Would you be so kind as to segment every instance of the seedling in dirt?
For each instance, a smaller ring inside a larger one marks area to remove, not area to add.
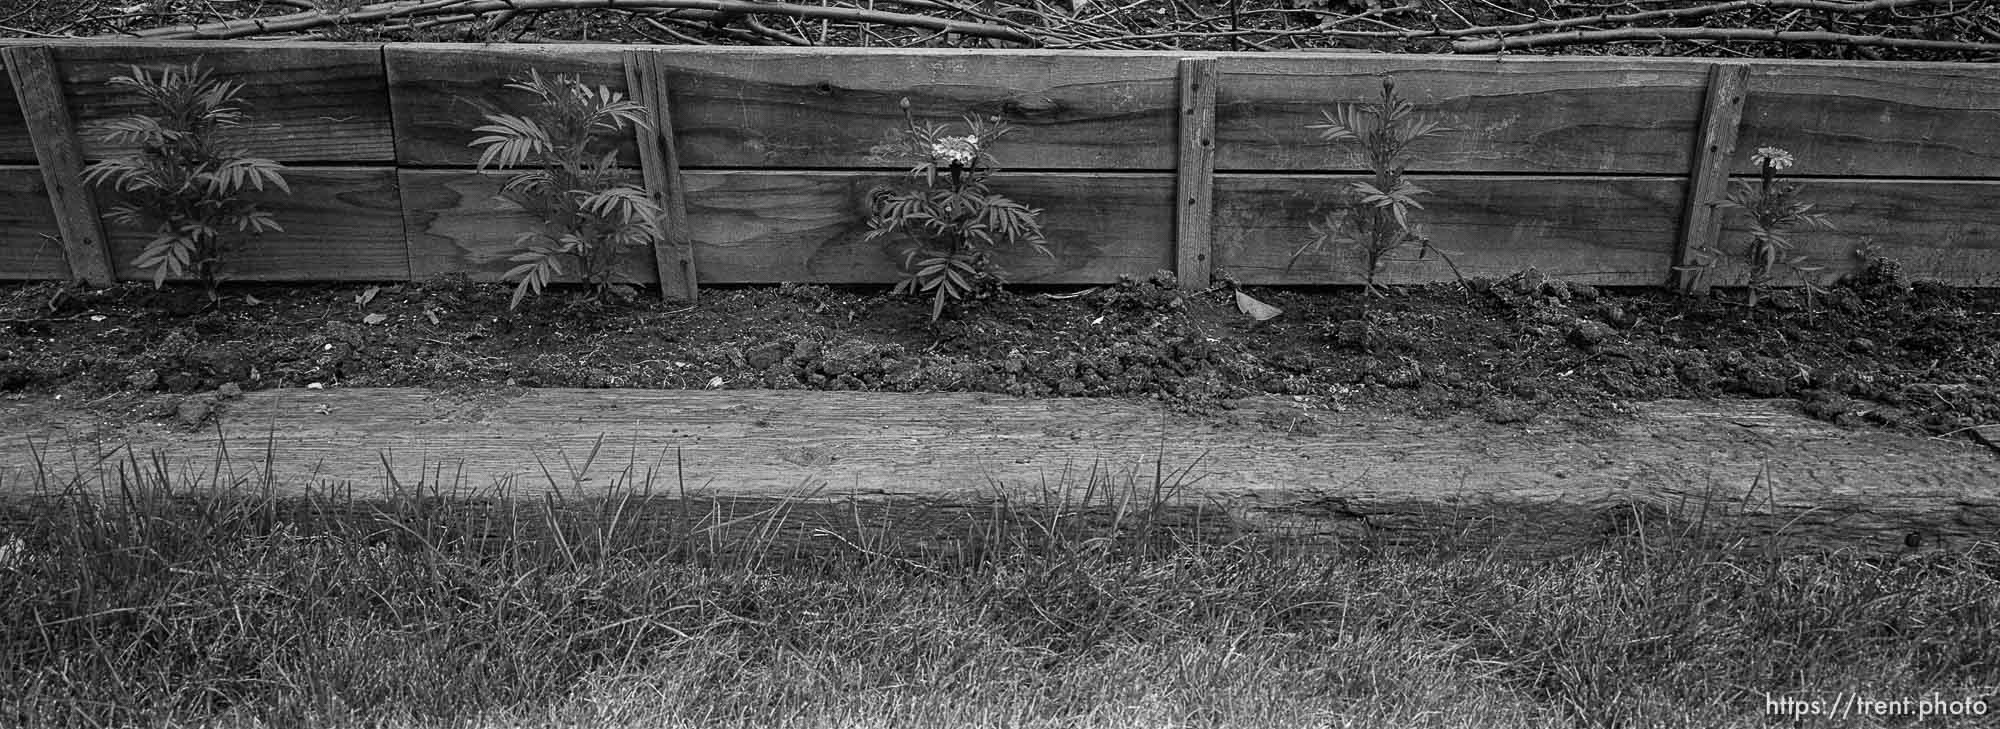
[[[1326,142],[1358,145],[1364,152],[1374,179],[1350,182],[1339,208],[1309,225],[1315,237],[1292,255],[1288,267],[1304,254],[1333,244],[1358,244],[1366,254],[1366,288],[1371,294],[1382,295],[1374,283],[1388,253],[1413,243],[1420,247],[1419,259],[1436,251],[1462,282],[1463,277],[1448,256],[1421,233],[1414,211],[1424,208],[1416,197],[1430,192],[1406,180],[1405,171],[1414,159],[1409,148],[1417,142],[1452,130],[1416,113],[1413,104],[1396,94],[1393,79],[1384,79],[1379,102],[1342,105],[1331,112],[1321,111],[1324,121],[1310,126]]]
[[[153,236],[132,264],[152,271],[156,289],[170,276],[183,276],[191,267],[212,302],[218,300],[217,285],[223,279],[222,264],[240,239],[283,229],[259,204],[243,197],[250,190],[262,191],[267,183],[290,194],[279,163],[222,144],[220,133],[245,122],[240,83],[215,80],[207,69],[192,64],[167,68],[156,76],[134,65],[129,75],[112,77],[110,85],[129,88],[143,98],[149,112],[104,122],[98,137],[107,144],[137,146],[135,154],[94,162],[83,171],[86,183],[110,186],[125,199],[104,216],[116,225],[151,226]]]
[[[914,120],[907,97],[900,102],[905,124],[892,141],[872,148],[871,160],[911,164],[910,180],[899,186],[878,186],[868,193],[870,241],[901,231],[916,241],[900,254],[904,277],[894,288],[895,294],[929,293],[932,299],[931,321],[937,321],[948,301],[960,301],[999,285],[1005,274],[991,259],[992,250],[1001,245],[1025,245],[1053,259],[1044,239],[1038,218],[1041,212],[991,192],[987,181],[1001,168],[989,150],[1012,129],[998,118],[965,120],[969,134],[952,136],[944,126]]]
[[[1733,256],[1748,268],[1747,292],[1749,306],[1756,306],[1762,295],[1771,290],[1779,265],[1797,273],[1809,296],[1821,292],[1806,276],[1823,268],[1806,265],[1807,256],[1795,253],[1794,233],[1800,229],[1814,227],[1828,229],[1834,228],[1823,214],[1811,212],[1815,206],[1798,199],[1802,186],[1796,184],[1778,185],[1776,172],[1793,166],[1795,157],[1785,150],[1768,146],[1758,148],[1751,158],[1760,170],[1758,183],[1736,181],[1726,199],[1713,204],[1722,207],[1747,211],[1750,239],[1742,249],[1733,252],[1712,244],[1694,249],[1694,264],[1679,268],[1701,276]]]
[[[626,250],[647,248],[659,241],[658,208],[641,185],[629,183],[629,171],[617,165],[616,141],[631,128],[650,129],[646,108],[601,85],[592,90],[574,76],[560,75],[550,79],[531,69],[527,79],[516,79],[506,87],[536,95],[536,113],[532,118],[500,113],[484,115],[489,124],[472,130],[488,134],[473,141],[470,146],[484,147],[477,169],[531,166],[536,169],[514,176],[503,188],[502,195],[540,218],[539,229],[520,234],[514,243],[527,249],[508,260],[520,263],[503,275],[505,279],[519,281],[509,307],[515,309],[530,292],[538,296],[571,263],[593,289],[593,299],[632,298],[634,281],[617,269]]]

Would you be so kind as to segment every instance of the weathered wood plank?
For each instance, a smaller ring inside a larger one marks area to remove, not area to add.
[[[431,44],[391,44],[383,50],[395,127],[396,160],[403,166],[474,166],[480,152],[469,145],[477,135],[470,130],[486,123],[484,115],[497,112],[524,115],[532,112],[533,95],[504,87],[513,79],[527,77],[531,68],[545,76],[572,74],[589,86],[628,92],[621,47],[607,46],[494,44],[488,45]],[[640,164],[632,139],[619,144],[619,160],[628,167]]]
[[[1176,278],[1184,289],[1202,289],[1209,285],[1212,268],[1215,137],[1215,108],[1217,69],[1213,59],[1183,59],[1179,67],[1180,116],[1175,237]]]
[[[690,233],[705,283],[887,283],[899,278],[891,253],[897,241],[862,241],[867,228],[860,200],[870,186],[897,178],[882,174],[829,172],[686,172]],[[1061,283],[1114,281],[1119,274],[1145,274],[1172,267],[1173,177],[1167,174],[1125,175],[1003,173],[995,182],[995,191],[1047,211],[1042,220],[1056,261],[1025,251],[1003,251],[999,260],[1016,282]],[[504,176],[441,170],[402,172],[417,275],[462,270],[481,280],[494,280],[507,269],[514,236],[534,222],[508,202],[495,199]],[[642,281],[653,280],[651,261],[634,260],[624,273]]]
[[[1411,181],[1432,191],[1418,220],[1437,248],[1448,252],[1465,276],[1504,276],[1530,266],[1572,280],[1601,285],[1658,286],[1671,263],[1683,184],[1677,178],[1457,177],[1415,176]],[[1351,177],[1241,174],[1217,176],[1216,264],[1247,284],[1359,284],[1365,281],[1366,259],[1360,246],[1322,248],[1291,261],[1293,253],[1313,238],[1308,225],[1334,209],[1326,204]],[[1438,259],[1413,260],[1416,250],[1393,251],[1386,268],[1377,275],[1377,283],[1408,283],[1452,279],[1451,269]]]
[[[50,206],[59,228],[67,265],[67,277],[101,286],[111,284],[112,271],[106,257],[106,240],[94,195],[82,179],[83,158],[68,109],[60,100],[64,98],[65,86],[58,78],[53,55],[48,48],[37,46],[11,46],[0,49],[0,57],[5,57],[15,97],[28,100],[45,99],[56,103],[26,104],[22,109]]]
[[[966,114],[999,115],[1020,128],[996,150],[1003,164],[1013,169],[1173,169],[1175,111],[1173,57],[1083,52],[1049,53],[974,49],[750,48],[677,49],[659,55],[675,107],[676,135],[682,164],[688,167],[841,168],[894,166],[868,160],[870,150],[903,122],[897,101],[908,96],[919,119],[955,124]],[[402,160],[410,164],[470,166],[477,156],[464,145],[486,106],[520,103],[498,93],[506,78],[534,64],[543,71],[583,72],[587,82],[622,87],[615,52],[575,46],[399,44],[387,51],[396,95]],[[635,164],[637,158],[626,148],[623,159]]]
[[[1416,144],[1413,172],[1611,173],[1686,174],[1707,76],[1706,62],[1652,59],[1576,58],[1507,58],[1503,60],[1402,56],[1333,56],[1306,54],[1245,54],[1220,57],[1222,77],[1218,98],[1218,168],[1222,170],[1363,170],[1366,163],[1352,145],[1328,146],[1306,127],[1338,104],[1371,101],[1379,97],[1382,75],[1394,77],[1400,95],[1456,131]]]
[[[1529,266],[1586,283],[1627,286],[1658,286],[1671,268],[1685,185],[1680,178],[1466,177],[1421,176],[1416,181],[1434,192],[1421,219],[1431,237],[1470,276],[1503,276]],[[688,171],[690,232],[707,281],[718,283],[888,283],[897,277],[891,254],[896,242],[866,242],[859,198],[870,185],[893,178],[865,173]],[[1056,261],[1020,251],[1001,256],[1014,281],[1038,283],[1104,283],[1173,266],[1174,178],[1159,174],[1007,173],[996,189],[1045,210],[1044,219]],[[2000,213],[1975,203],[2000,191],[1981,183],[1823,181],[1807,189],[1842,229],[1804,235],[1804,250],[1831,263],[1827,276],[1852,268],[1852,248],[1868,239],[1905,262],[1909,273],[1968,285],[1996,285],[2000,263],[1991,258]],[[1216,191],[1214,262],[1248,284],[1357,284],[1364,280],[1360,250],[1323,250],[1302,256],[1286,270],[1292,253],[1310,238],[1308,226],[1347,177],[1312,175],[1220,175]],[[490,281],[510,267],[514,237],[534,221],[497,195],[504,175],[439,170],[402,172],[417,276],[460,270]],[[1450,279],[1450,269],[1437,260],[1394,260],[1377,279],[1394,284]],[[655,281],[651,262],[636,257],[624,273],[641,281]],[[1724,243],[1741,238],[1740,221],[1732,221]],[[1712,274],[1721,286],[1733,280],[1727,270]]]
[[[249,196],[263,202],[284,229],[249,242],[225,260],[223,271],[232,280],[407,280],[412,273],[399,212],[399,197],[394,171],[388,168],[292,168],[284,173],[295,194],[288,196],[271,188]],[[151,281],[151,272],[131,265],[151,235],[145,230],[118,229],[111,234],[111,249],[118,279]]]
[[[0,85],[0,164],[35,164],[35,155],[31,139],[27,131],[26,121],[11,83]],[[0,54],[0,72],[5,72],[7,66],[4,54]]]
[[[403,229],[407,231],[411,272],[414,279],[448,273],[463,273],[479,281],[499,281],[505,272],[518,264],[507,259],[523,250],[515,241],[518,235],[536,229],[540,221],[514,203],[501,197],[500,190],[514,172],[404,169],[397,172],[404,202]],[[655,262],[649,252],[634,251],[617,270],[631,280],[649,284],[658,282]],[[568,270],[556,280],[571,283],[582,281],[580,271]]]
[[[1746,92],[1747,66],[1733,64],[1716,66],[1711,71],[1708,91],[1684,205],[1683,223],[1674,258],[1676,268],[1670,275],[1675,286],[1684,290],[1705,290],[1709,284],[1708,278],[1687,267],[1695,264],[1700,251],[1714,247],[1721,230],[1721,202],[1726,199],[1729,171],[1732,165]]]
[[[1751,74],[1742,133],[1744,146],[1778,146],[1794,153],[1798,163],[1789,173],[1820,176],[1868,175],[1873,176],[2000,178],[2000,69],[1989,64],[1786,62],[1759,62]]]
[[[291,162],[367,163],[394,159],[387,91],[379,46],[365,44],[221,42],[170,43],[160,42],[141,44],[70,44],[61,46],[57,55],[87,155],[94,158],[124,154],[130,150],[98,141],[90,129],[96,123],[141,112],[146,108],[136,95],[107,83],[112,76],[129,75],[133,64],[154,73],[170,65],[197,63],[211,70],[216,78],[244,83],[241,97],[247,104],[247,124],[222,136],[256,156]]]
[[[1835,230],[1805,229],[1794,234],[1795,252],[1808,257],[1806,265],[1824,268],[1809,275],[1819,283],[1831,283],[1844,274],[1860,272],[1866,262],[1855,254],[1861,246],[1873,244],[1879,254],[1901,262],[1905,274],[1911,278],[1936,280],[1959,286],[2000,287],[2000,204],[2000,181],[1872,180],[1806,179],[1800,198],[1826,213]],[[1749,238],[1743,211],[1726,211],[1722,241],[1725,251],[1741,250]],[[1708,274],[1715,286],[1737,286],[1747,279],[1747,269],[1732,262]],[[1781,268],[1779,283],[1795,281]]]
[[[628,87],[633,89],[634,98],[648,109],[652,127],[635,130],[646,188],[661,213],[657,222],[662,237],[653,246],[655,269],[663,298],[677,298],[690,303],[698,301],[697,280],[691,242],[688,236],[685,184],[678,161],[673,120],[665,85],[665,77],[655,52],[634,50],[626,53],[625,59]]]
[[[1829,547],[1893,553],[1911,533],[1934,545],[1989,538],[2000,525],[2000,460],[1969,444],[1840,427],[1804,418],[1788,401],[1646,402],[1627,417],[1520,428],[1463,415],[1439,421],[1356,411],[1294,410],[1291,402],[1245,401],[1246,418],[1162,418],[1157,405],[1138,400],[997,398],[973,393],[905,394],[773,391],[532,390],[456,396],[404,388],[250,391],[220,414],[220,431],[236,473],[262,473],[267,439],[273,443],[275,486],[284,495],[321,481],[350,482],[359,498],[388,496],[384,462],[400,480],[468,490],[506,487],[515,498],[603,495],[614,482],[633,487],[653,468],[652,492],[679,495],[674,469],[685,467],[685,486],[696,498],[802,498],[801,508],[850,501],[912,509],[941,504],[982,511],[1002,500],[1031,507],[1053,485],[1077,494],[1094,465],[1110,476],[1098,484],[1143,508],[1163,442],[1166,470],[1189,470],[1176,506],[1200,503],[1236,531],[1417,545],[1439,537],[1509,539],[1506,533],[1466,529],[1480,521],[1513,525],[1510,548],[1559,552],[1621,535],[1605,531],[1636,516],[1668,534],[1700,517],[1706,535],[1760,544],[1782,531],[1780,548]],[[0,449],[0,484],[32,484],[30,438],[63,479],[98,486],[87,464],[80,475],[65,470],[117,445],[207,474],[217,458],[216,430],[182,434],[155,423],[60,408],[50,399],[0,401]],[[1317,421],[1320,435],[1282,434],[1242,423],[1271,408]],[[561,464],[580,464],[602,436],[605,454],[583,474]]]
[[[39,169],[31,166],[0,166],[0,279],[17,280],[63,279],[67,274],[68,268],[58,226],[50,206]]]

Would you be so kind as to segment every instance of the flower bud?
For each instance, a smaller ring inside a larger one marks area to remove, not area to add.
[[[899,108],[907,112],[912,106],[910,100],[906,97],[901,97],[899,104]]]

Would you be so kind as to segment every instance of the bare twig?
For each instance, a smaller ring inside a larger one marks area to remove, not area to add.
[[[1591,16],[1546,20],[1502,26],[1482,26],[1437,31],[1436,35],[1448,37],[1495,34],[1530,34],[1544,31],[1591,25],[1618,25],[1668,19],[1678,20],[1744,10],[1789,8],[1847,14],[1872,12],[1908,6],[1948,3],[1954,0],[1871,0],[1864,2],[1830,2],[1826,0],[1736,0],[1728,2],[1617,15],[1601,14]]]
[[[812,45],[809,41],[790,33],[771,28],[762,23],[754,13],[744,17],[745,22],[753,31],[786,44],[797,46],[808,46]]]
[[[1782,31],[1746,28],[1672,27],[1646,27],[1603,30],[1583,30],[1492,39],[1456,41],[1451,46],[1457,53],[1491,53],[1505,50],[1585,44],[1702,40],[1750,41],[1856,45],[1920,50],[2000,53],[2000,43],[1987,43],[1887,37],[1880,35],[1862,35],[1817,31]]]
[[[508,10],[533,11],[591,9],[639,10],[685,8],[744,14],[760,13],[892,25],[1037,45],[1037,38],[1015,29],[921,15],[842,7],[810,6],[746,0],[434,0],[430,2],[395,2],[370,5],[344,13],[314,11],[274,17],[229,20],[195,25],[181,25],[132,32],[128,35],[152,39],[225,39],[308,30],[338,23],[363,23],[414,19],[421,16],[481,14]]]

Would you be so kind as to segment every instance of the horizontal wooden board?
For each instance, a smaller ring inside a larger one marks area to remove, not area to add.
[[[284,229],[248,243],[225,263],[225,271],[233,280],[402,280],[410,277],[410,268],[399,209],[400,199],[395,173],[390,168],[305,168],[288,170],[284,175],[295,193],[289,197],[272,189],[256,195]],[[149,232],[107,224],[113,265],[120,280],[151,280],[151,272],[131,265],[151,236]],[[108,209],[116,199],[106,194],[99,202]]]
[[[1303,409],[1291,400],[1245,399],[1231,418],[1163,413],[1158,404],[1136,399],[1020,399],[973,393],[522,389],[457,394],[415,389],[333,387],[248,391],[216,413],[217,423],[192,433],[106,407],[83,408],[40,395],[0,400],[0,488],[0,499],[23,497],[38,471],[88,492],[115,488],[116,467],[93,457],[120,447],[159,458],[176,473],[273,474],[272,493],[288,497],[344,482],[363,503],[401,493],[418,481],[469,502],[476,495],[539,501],[627,495],[617,509],[664,519],[679,509],[747,514],[780,498],[786,509],[756,519],[779,545],[827,543],[826,530],[859,523],[881,544],[951,547],[959,538],[1051,523],[1030,518],[992,524],[992,532],[925,516],[1058,507],[1064,521],[1091,521],[1096,507],[1117,503],[1133,522],[1155,518],[1223,539],[1258,536],[1421,548],[1441,538],[1473,549],[1487,539],[1508,550],[1557,555],[1622,537],[1605,529],[1641,516],[1657,534],[1693,529],[1708,538],[1790,550],[1820,547],[1898,554],[1911,533],[1933,546],[1990,538],[2000,524],[1999,461],[1971,443],[1838,426],[1805,417],[1789,401],[1639,402],[1627,416],[1500,426],[1468,414],[1445,419],[1387,415],[1365,409]],[[1258,411],[1313,421],[1317,427],[1287,433],[1254,424]],[[1173,483],[1159,512],[1149,506],[1156,467]],[[896,507],[869,515],[814,512],[829,505]]]
[[[690,232],[701,283],[888,283],[898,278],[891,241],[863,241],[867,228],[860,202],[869,186],[898,179],[889,175],[829,172],[708,172],[686,172]],[[1013,281],[1040,283],[1107,282],[1124,273],[1145,274],[1171,266],[1172,174],[1117,175],[1026,173],[996,178],[996,191],[1048,211],[1042,220],[1056,260],[1021,250],[998,257]],[[535,223],[526,213],[496,195],[507,176],[493,173],[406,170],[401,173],[407,201],[413,266],[418,276],[450,271],[465,272],[480,280],[495,280],[513,264],[505,259],[518,250],[513,239]],[[635,255],[624,271],[637,281],[655,281],[649,257]]]
[[[40,171],[33,166],[0,166],[0,279],[15,280],[63,279],[68,276],[68,266],[58,227],[48,199]]]
[[[505,87],[513,79],[527,77],[531,69],[546,76],[575,75],[593,89],[600,85],[621,93],[627,91],[621,46],[409,44],[391,44],[383,52],[395,121],[396,158],[401,166],[474,166],[481,151],[468,145],[480,135],[471,130],[486,123],[484,115],[497,112],[531,117],[536,99],[530,93]],[[636,152],[629,134],[618,147],[620,158],[626,165],[637,166]]]
[[[1760,146],[1775,146],[1793,152],[1798,162],[1792,174],[1824,176],[2000,177],[2000,68],[1989,64],[1868,64],[1794,62],[1753,64],[1736,162],[1738,172],[1755,171],[1748,158]]]
[[[0,83],[0,165],[15,164],[36,164],[36,158],[31,138],[27,131],[26,121],[11,83]],[[0,74],[4,74],[5,60],[0,58]]]
[[[72,117],[88,158],[100,158],[130,151],[98,141],[92,126],[111,119],[147,111],[146,105],[127,88],[108,85],[110,77],[130,74],[132,65],[156,74],[170,65],[197,63],[211,70],[216,78],[244,83],[241,97],[247,104],[246,125],[223,136],[253,155],[285,161],[347,163],[387,162],[394,158],[386,83],[378,47],[366,44],[212,42],[204,43],[82,44],[56,46],[56,55]],[[9,132],[0,126],[0,138]]]
[[[453,170],[401,170],[398,174],[405,201],[403,224],[409,235],[411,275],[418,278],[447,273],[463,273],[482,281],[498,281],[507,270],[520,264],[507,259],[525,249],[515,241],[523,233],[539,229],[535,217],[499,194],[512,173]],[[652,284],[659,280],[651,253],[633,250],[619,270],[630,280]],[[578,271],[571,270],[557,280],[568,282],[582,281]]]
[[[962,49],[814,49],[770,53],[742,49],[663,54],[684,166],[817,167],[884,167],[867,159],[871,146],[887,141],[905,123],[898,102],[907,97],[917,120],[962,127],[962,116],[1001,117],[1017,129],[994,148],[1002,165],[1014,169],[1104,169],[1169,171],[1175,168],[1177,105],[1176,59],[1170,56],[1067,52],[966,52]]]
[[[1900,262],[1907,276],[1973,287],[2000,287],[2000,205],[2000,182],[1896,180],[1831,180],[1805,181],[1799,196],[1827,215],[1835,230],[1809,229],[1795,232],[1796,253],[1808,257],[1802,265],[1822,269],[1805,275],[1822,284],[1865,268],[1865,260],[1856,251],[1871,244],[1878,254]],[[1722,245],[1726,251],[1742,250],[1748,239],[1746,220],[1741,210],[1726,211]],[[1738,265],[1710,272],[1711,280],[1719,285],[1736,285],[1745,280],[1745,270]],[[1789,273],[1780,282],[1796,281]]]
[[[683,167],[853,168],[898,166],[868,160],[872,148],[904,123],[898,101],[907,96],[918,119],[960,125],[963,115],[1001,116],[1019,128],[996,149],[1003,164],[1013,168],[1105,168],[1171,170],[1175,117],[1174,58],[1162,55],[991,52],[927,49],[794,49],[704,48],[661,51]],[[586,83],[624,90],[617,50],[583,46],[470,46],[447,44],[400,44],[387,49],[398,120],[401,158],[406,164],[470,166],[478,159],[467,132],[495,108],[522,113],[527,96],[502,90],[508,78],[534,67],[544,73],[578,73]],[[621,159],[632,165],[637,160],[628,143],[620,148]]]
[[[1415,176],[1411,180],[1435,194],[1423,197],[1418,219],[1437,247],[1450,255],[1464,275],[1500,277],[1531,266],[1553,275],[1590,284],[1648,286],[1665,284],[1670,264],[1685,181],[1674,178],[1478,177]],[[1309,225],[1337,208],[1330,204],[1350,178],[1329,176],[1232,174],[1216,176],[1215,263],[1246,284],[1359,284],[1365,280],[1365,255],[1359,246],[1326,247],[1291,260],[1294,253],[1313,238]],[[1377,277],[1377,283],[1406,283],[1452,279],[1451,268],[1434,256],[1427,260],[1393,260]],[[1392,258],[1411,259],[1415,249],[1392,252]]]
[[[1246,55],[1222,56],[1217,102],[1217,170],[1356,170],[1368,168],[1358,147],[1351,144],[1329,145],[1308,127],[1340,104],[1379,101],[1383,77],[1394,79],[1396,91],[1425,115],[1454,129],[1445,135],[1421,141],[1413,147],[1412,171],[1458,172],[1687,174],[1708,73],[1704,62],[1649,59],[1573,58],[1509,58],[1501,60],[1408,56]]]

